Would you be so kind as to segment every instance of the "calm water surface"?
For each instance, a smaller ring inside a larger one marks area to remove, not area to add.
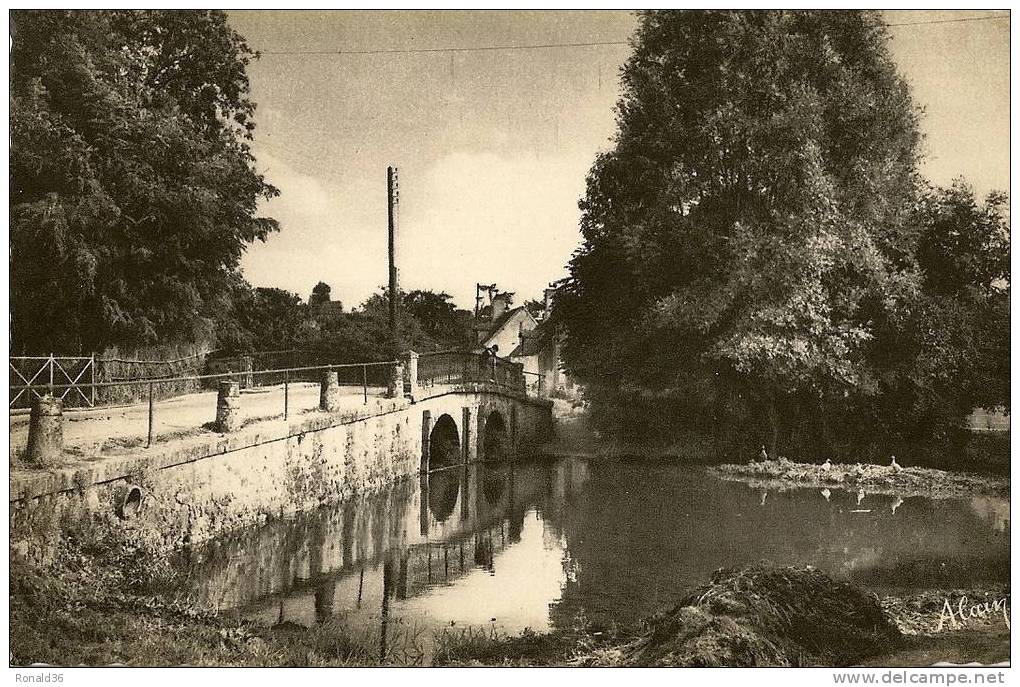
[[[765,492],[742,483],[722,481],[695,467],[570,459],[554,463],[458,468],[395,484],[386,492],[221,538],[193,555],[194,590],[203,601],[267,625],[286,623],[342,627],[393,661],[397,647],[411,642],[428,652],[437,631],[492,627],[511,633],[573,627],[580,623],[629,626],[708,579],[715,569],[767,559],[777,564],[809,564],[876,590],[960,586],[1009,581],[1009,508],[1007,500],[982,497],[948,500],[805,489]]]

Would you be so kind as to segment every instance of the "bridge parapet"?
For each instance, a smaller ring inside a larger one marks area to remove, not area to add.
[[[144,448],[213,431],[220,434],[236,433],[240,428],[281,418],[285,421],[313,412],[346,413],[384,398],[418,400],[455,390],[476,393],[494,392],[525,399],[529,396],[521,364],[469,351],[448,351],[420,354],[410,351],[394,361],[247,371],[240,377],[229,373],[187,377],[202,384],[215,383],[228,389],[230,393],[198,392],[164,399],[160,388],[177,385],[186,378],[158,378],[99,383],[103,385],[130,385],[148,390],[148,403],[123,406],[112,412],[106,408],[60,409],[59,389],[40,386],[38,395],[46,397],[46,403],[37,403],[31,417],[11,416],[11,450],[14,466],[37,467],[46,462],[51,464],[72,463],[80,456],[99,456],[125,449]],[[58,422],[68,454],[59,446],[48,461],[38,460],[28,448],[40,443],[32,436]],[[49,412],[55,419],[43,415],[54,407],[65,412]]]
[[[430,387],[443,384],[450,385],[481,384],[490,385],[511,393],[528,394],[524,376],[523,365],[495,356],[467,351],[452,350],[420,354],[417,364],[417,386]]]
[[[490,380],[426,388],[420,398],[375,398],[369,405],[354,404],[334,412],[319,409],[284,420],[280,418],[248,424],[226,434],[207,430],[152,446],[123,447],[92,460],[67,452],[63,464],[45,469],[15,467],[10,475],[11,531],[26,539],[40,533],[47,542],[60,535],[66,523],[104,513],[159,523],[159,534],[175,543],[199,541],[225,531],[349,498],[354,493],[372,493],[393,482],[433,470],[428,457],[435,450],[438,467],[453,467],[480,460],[512,460],[531,454],[535,446],[549,437],[551,412],[548,402],[527,397],[520,390],[502,389]],[[123,506],[126,492],[139,494],[129,516]],[[428,426],[445,428],[446,437],[427,431]],[[445,444],[455,436],[453,450]]]

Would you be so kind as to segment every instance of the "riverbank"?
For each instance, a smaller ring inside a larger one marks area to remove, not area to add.
[[[725,464],[710,468],[710,473],[722,479],[743,482],[757,488],[776,490],[807,487],[836,488],[894,495],[904,498],[911,496],[922,496],[935,499],[989,496],[1008,498],[1010,493],[1010,481],[1008,477],[952,472],[930,468],[864,464],[817,464],[797,463],[782,459],[743,464]]]
[[[886,660],[895,665],[925,665],[939,660],[996,662],[1008,659],[1009,638],[999,601],[1008,605],[1009,591],[1005,586],[959,590],[929,590],[916,594],[878,598],[864,590],[832,579],[813,568],[775,567],[761,564],[718,572],[707,584],[682,596],[680,601],[644,622],[642,627],[623,630],[586,625],[566,631],[504,635],[491,629],[459,628],[437,632],[428,656],[414,638],[393,636],[385,662],[365,647],[373,644],[351,635],[339,617],[309,628],[286,622],[267,628],[198,607],[186,594],[186,575],[172,554],[145,533],[96,527],[72,533],[49,562],[32,562],[11,551],[11,664],[20,666],[41,663],[57,665],[336,666],[413,665],[479,666],[796,665],[849,665]],[[952,604],[954,617],[946,617],[944,603]]]
[[[51,558],[44,561],[26,559],[19,550],[10,550],[10,661],[12,665],[46,664],[68,666],[99,666],[115,664],[139,666],[318,666],[367,665],[372,659],[336,627],[320,626],[313,629],[265,628],[223,617],[197,605],[186,594],[185,576],[174,552],[163,547],[161,538],[143,529],[130,530],[97,520],[67,532]]]
[[[546,634],[525,633],[510,637],[474,636],[471,641],[451,642],[438,658],[438,665],[463,666],[501,665],[522,666],[637,667],[828,666],[927,666],[937,663],[964,663],[1001,664],[1010,660],[1009,588],[1005,585],[966,589],[929,590],[907,595],[878,597],[809,568],[777,568],[759,564],[740,569],[719,571],[708,584],[687,594],[680,602],[645,621],[644,626],[631,633],[581,631]]]

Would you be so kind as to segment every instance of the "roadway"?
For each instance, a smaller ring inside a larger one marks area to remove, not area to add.
[[[96,456],[109,449],[145,445],[148,429],[148,403],[141,403],[127,406],[64,410],[64,444],[69,451],[83,457]],[[217,392],[212,389],[154,402],[154,431],[157,442],[202,431],[203,425],[215,420]],[[284,417],[284,386],[279,385],[241,391],[241,413],[245,422]],[[318,409],[320,388],[317,383],[294,382],[288,386],[288,418]],[[29,413],[10,415],[10,451],[12,460],[24,452],[27,445]],[[364,405],[362,386],[340,386],[342,408],[356,408]],[[370,400],[383,396],[386,389],[369,387]]]

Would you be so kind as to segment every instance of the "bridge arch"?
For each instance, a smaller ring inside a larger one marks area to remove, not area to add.
[[[498,461],[505,460],[508,456],[508,449],[509,445],[507,424],[502,414],[497,410],[493,410],[487,416],[484,425],[484,430],[480,447],[481,459],[488,461]]]
[[[460,437],[455,420],[448,414],[443,414],[436,421],[430,433],[427,470],[431,471],[460,464],[461,452]]]

